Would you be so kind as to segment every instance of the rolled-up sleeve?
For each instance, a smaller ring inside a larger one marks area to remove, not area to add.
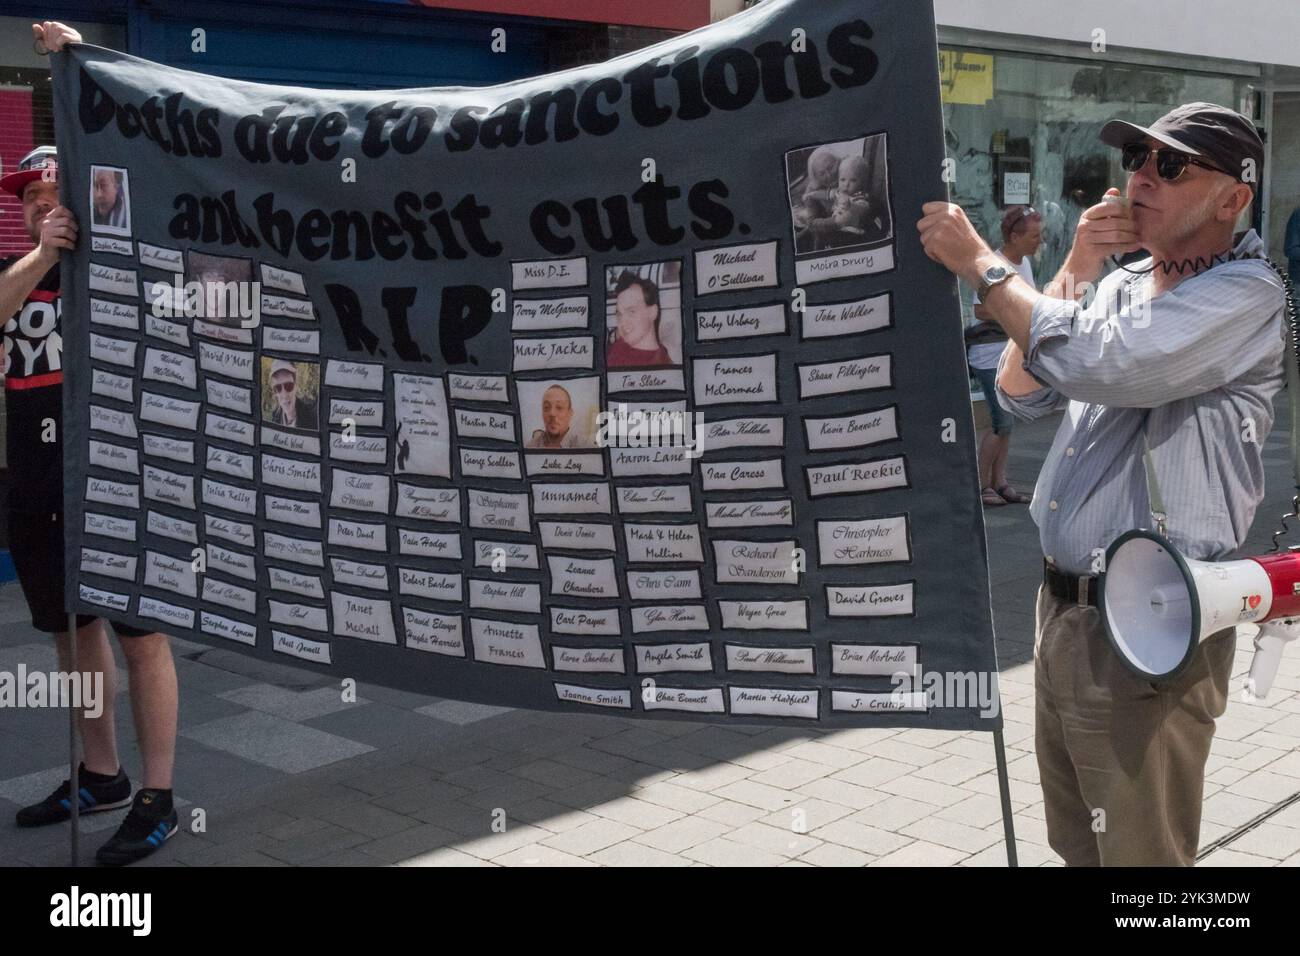
[[[1116,303],[1115,286],[1100,291],[1094,303],[1085,310],[1076,302],[1040,297],[1033,310],[1025,368],[1035,378],[1070,399],[1109,406],[1148,408],[1220,388],[1263,362],[1283,356],[1281,316],[1284,296],[1281,280],[1264,264],[1257,260],[1226,264],[1207,274],[1186,280],[1153,300]]]
[[[996,389],[998,403],[1010,413],[1023,421],[1032,421],[1048,414],[1068,403],[1069,399],[1054,388],[1045,385],[1040,388],[1020,396],[1010,396],[999,383]],[[1000,382],[1003,366],[1013,350],[1005,348],[999,361],[998,378]]]

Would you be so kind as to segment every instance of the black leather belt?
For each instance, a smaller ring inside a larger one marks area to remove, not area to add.
[[[1044,583],[1051,594],[1060,599],[1084,606],[1097,606],[1096,586],[1098,579],[1095,575],[1078,576],[1061,572],[1049,564],[1044,559]]]

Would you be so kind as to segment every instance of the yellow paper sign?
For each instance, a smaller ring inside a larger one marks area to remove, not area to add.
[[[993,97],[993,86],[994,56],[990,54],[983,54],[941,49],[939,53],[941,96],[944,103],[971,105],[984,105]]]

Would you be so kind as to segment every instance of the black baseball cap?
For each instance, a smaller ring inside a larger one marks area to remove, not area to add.
[[[1171,147],[1203,160],[1256,189],[1264,160],[1264,145],[1253,123],[1245,116],[1228,108],[1205,102],[1195,102],[1176,107],[1148,127],[1121,120],[1112,120],[1103,126],[1099,138],[1107,145],[1119,148],[1148,136]],[[1253,181],[1243,180],[1249,158],[1252,162]]]

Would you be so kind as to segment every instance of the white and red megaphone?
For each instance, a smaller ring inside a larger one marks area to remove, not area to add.
[[[1098,606],[1108,640],[1129,669],[1150,682],[1161,682],[1174,678],[1187,664],[1199,643],[1214,633],[1240,623],[1260,624],[1252,665],[1243,692],[1247,699],[1263,698],[1271,688],[1285,644],[1300,636],[1300,552],[1292,551],[1221,563],[1185,559],[1163,536],[1148,530],[1133,530],[1117,538],[1107,551],[1105,569],[1099,584]]]

